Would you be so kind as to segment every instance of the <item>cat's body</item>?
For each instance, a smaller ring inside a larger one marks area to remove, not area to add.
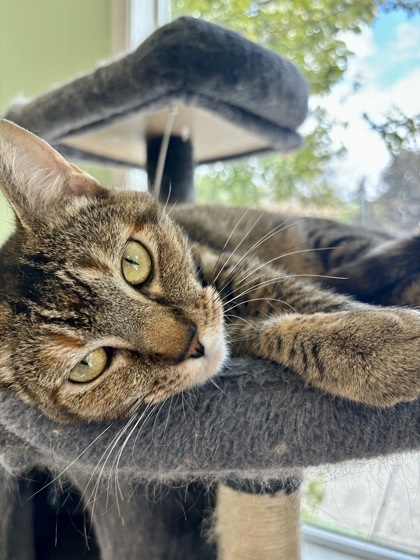
[[[420,312],[399,307],[373,307],[321,288],[316,281],[353,293],[365,302],[414,307],[420,305],[419,237],[400,241],[383,234],[360,231],[328,221],[287,218],[257,211],[198,207],[175,207],[171,216],[150,196],[143,193],[104,190],[95,180],[71,166],[42,141],[6,121],[0,121],[0,184],[18,216],[17,230],[1,250],[0,265],[3,280],[0,289],[0,387],[13,390],[58,421],[86,421],[118,418],[132,415],[142,404],[159,402],[218,373],[227,355],[228,340],[234,354],[248,353],[287,366],[307,382],[331,394],[376,406],[386,406],[420,396]],[[318,277],[322,275],[350,277],[348,281]],[[380,277],[371,273],[381,267]]]

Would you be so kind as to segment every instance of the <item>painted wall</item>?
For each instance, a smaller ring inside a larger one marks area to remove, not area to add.
[[[0,116],[8,106],[18,96],[32,97],[83,72],[91,70],[100,62],[109,59],[111,55],[111,0],[0,0]],[[0,242],[9,234],[13,217],[2,199],[0,205]]]

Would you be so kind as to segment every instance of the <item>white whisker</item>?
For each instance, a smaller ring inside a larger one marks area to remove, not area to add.
[[[324,248],[318,248],[308,249],[296,250],[292,252],[282,254],[267,261],[261,262],[252,267],[248,271],[246,275],[237,282],[240,284],[254,272],[256,272],[260,269],[274,262],[284,258],[298,254],[311,252],[329,250],[333,247],[326,247]]]
[[[254,298],[246,300],[242,302],[240,302],[229,308],[229,311],[231,311],[237,307],[244,304],[257,301],[263,301],[274,302],[272,301],[278,302],[287,307],[294,311],[292,312],[298,313],[298,312],[292,305],[281,299],[269,297],[263,297],[261,298]]]
[[[237,222],[235,226],[226,240],[221,250],[217,260],[210,275],[210,278],[212,278],[215,271],[220,261],[221,256],[228,244],[234,233],[239,226],[242,221],[249,212],[250,210],[248,207]],[[212,281],[214,282],[218,279],[217,278]]]
[[[40,489],[33,493],[28,499],[28,501],[52,484],[57,481],[60,480],[61,476],[67,472],[86,452],[90,448],[113,426],[114,426],[115,422],[113,422],[105,428],[99,435],[95,437],[93,441],[87,445],[84,449],[74,460],[69,463],[70,464]]]
[[[283,222],[268,232],[256,242],[244,253],[230,272],[227,281],[232,281],[236,276],[232,276],[232,274],[237,267],[245,260],[248,255],[251,257],[245,262],[245,266],[254,255],[253,254],[263,243],[275,235],[308,219],[304,218],[287,225],[283,225],[289,220]],[[222,290],[224,286],[223,284],[219,289]],[[246,235],[241,242],[245,239]],[[242,269],[241,267],[239,274]],[[251,230],[249,230],[248,235]]]
[[[225,266],[229,263],[230,259],[231,259],[247,237],[255,227],[264,214],[264,212],[262,212],[258,217],[250,228],[233,250],[229,253],[229,256],[225,264]],[[213,280],[212,278],[212,283],[215,283],[223,270],[223,266],[219,272]],[[239,225],[240,221],[235,228]],[[219,260],[222,253],[219,256]],[[236,268],[234,267],[233,271]]]
[[[279,276],[262,281],[256,284],[252,284],[252,280],[245,283],[242,287],[246,286],[251,284],[251,287],[242,292],[241,292],[226,302],[223,303],[226,305],[251,292],[261,287],[275,284],[281,281],[285,281],[291,278],[308,278],[306,277],[315,278],[345,279],[345,278],[326,275],[312,274],[284,274],[286,275]]]

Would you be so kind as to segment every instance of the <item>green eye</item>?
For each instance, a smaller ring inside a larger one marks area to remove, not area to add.
[[[69,380],[78,383],[84,383],[92,381],[101,375],[104,371],[108,363],[108,355],[104,348],[99,348],[89,354],[71,370]]]
[[[133,285],[143,284],[150,276],[152,269],[152,262],[149,253],[143,245],[135,241],[129,241],[126,245],[122,257],[122,272],[124,277],[127,282]]]

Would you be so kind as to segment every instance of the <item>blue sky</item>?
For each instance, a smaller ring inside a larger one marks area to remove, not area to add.
[[[380,16],[376,21],[373,27],[373,41],[377,48],[377,52],[369,58],[369,63],[373,66],[378,63],[381,69],[380,78],[380,85],[387,87],[405,75],[414,67],[419,65],[420,61],[420,16],[409,17],[401,11],[398,11]]]
[[[336,125],[331,132],[331,136],[338,146],[344,146],[347,151],[346,157],[334,163],[332,171],[337,188],[350,199],[364,177],[369,195],[374,197],[380,187],[380,175],[390,161],[389,154],[378,134],[372,131],[362,117],[363,113],[367,113],[374,122],[380,122],[397,107],[409,118],[420,114],[420,15],[409,18],[400,11],[387,14],[381,14],[373,26],[366,26],[360,34],[347,33],[343,37],[349,49],[355,53],[351,59],[345,76],[333,89],[330,95],[323,99],[313,99],[313,105],[320,103],[343,125]],[[356,92],[353,88],[356,80],[360,86]]]

